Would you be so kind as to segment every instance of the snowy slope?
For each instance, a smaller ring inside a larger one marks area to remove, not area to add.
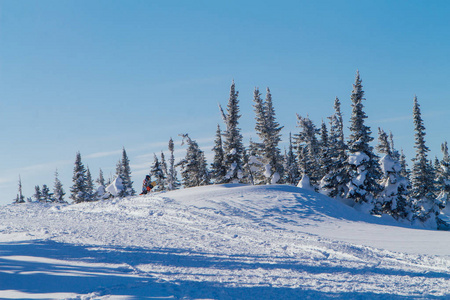
[[[73,205],[53,205],[29,204],[0,207],[0,299],[7,299],[245,299],[450,299],[450,233],[402,226],[394,221],[362,214],[330,198],[298,188],[278,185],[265,186],[223,185],[188,189],[131,198]]]

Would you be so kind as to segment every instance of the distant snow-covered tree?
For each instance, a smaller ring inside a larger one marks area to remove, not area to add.
[[[125,148],[123,148],[122,155],[122,159],[119,161],[118,166],[116,170],[116,175],[121,177],[122,181],[123,189],[119,194],[120,197],[135,196],[136,192],[133,187],[133,182],[131,179],[131,173],[130,162],[127,155]]]
[[[255,130],[261,141],[261,147],[259,155],[262,159],[264,168],[263,173],[265,177],[264,183],[269,184],[274,184],[282,181],[282,177],[284,172],[283,167],[283,163],[281,153],[278,145],[281,140],[281,136],[280,132],[283,127],[276,121],[275,112],[273,105],[272,97],[269,87],[267,90],[265,101],[261,99],[258,88],[255,88],[254,97],[254,107],[256,115],[256,123]]]
[[[168,148],[170,153],[168,169],[167,182],[167,186],[168,190],[172,190],[177,189],[180,185],[180,184],[177,177],[177,172],[175,166],[174,147],[174,143],[171,137],[169,141]]]
[[[351,199],[356,203],[367,203],[372,205],[379,192],[381,191],[381,187],[378,182],[381,177],[381,172],[377,157],[373,151],[373,147],[369,144],[372,140],[370,127],[364,124],[367,116],[364,111],[363,100],[365,100],[362,88],[362,82],[360,78],[359,72],[357,72],[351,97],[352,103],[352,110],[349,141],[348,142],[348,153],[347,170],[349,178],[347,197]]]
[[[392,133],[388,141],[388,135],[379,127],[379,142],[376,148],[383,156],[380,161],[381,169],[383,173],[380,183],[382,190],[377,197],[373,213],[379,215],[384,214],[388,214],[392,216],[396,219],[411,219],[412,209],[408,196],[408,191],[409,183],[407,179],[401,175],[401,165],[396,154],[398,152],[393,148],[393,144],[389,140],[393,141]]]
[[[70,197],[75,203],[79,203],[89,201],[89,197],[87,193],[87,186],[86,169],[83,164],[81,160],[81,155],[78,151],[76,155],[75,165],[72,178],[73,184],[71,188],[71,193]]]
[[[199,169],[200,181],[200,185],[202,186],[211,184],[211,178],[210,173],[205,155],[203,151],[200,151]]]
[[[21,178],[19,175],[18,188],[18,193],[16,199],[13,201],[16,203],[25,203],[25,198],[23,194],[22,187],[22,183]]]
[[[66,201],[64,200],[65,192],[63,188],[63,186],[59,178],[58,170],[56,170],[55,173],[55,178],[53,192],[53,202],[60,203],[65,203]]]
[[[436,216],[439,212],[439,207],[436,199],[434,181],[435,174],[432,166],[427,158],[429,150],[425,143],[425,127],[421,115],[420,106],[415,95],[414,100],[413,115],[415,134],[415,141],[416,155],[413,161],[413,165],[411,177],[412,185],[412,196],[415,201],[415,214],[418,219],[423,222],[429,221],[433,224],[436,220]]]
[[[438,190],[439,194],[437,200],[438,200],[438,204],[441,209],[445,208],[449,200],[450,192],[450,159],[447,142],[445,141],[441,146],[441,150],[443,155],[443,159],[440,162],[439,168],[437,169],[438,177],[437,175]]]
[[[96,200],[95,190],[94,188],[94,184],[91,173],[89,169],[89,167],[87,167],[86,172],[86,191],[88,199],[88,201],[92,201]]]
[[[227,107],[227,111],[226,114],[220,105],[219,107],[226,126],[225,132],[223,133],[224,137],[223,145],[224,153],[224,164],[227,170],[225,177],[225,182],[243,182],[244,178],[243,163],[243,157],[244,147],[242,142],[243,138],[240,132],[239,123],[239,119],[241,116],[239,113],[239,108],[238,93],[235,89],[235,84],[233,80],[230,90],[230,96]]]
[[[320,185],[320,191],[325,194],[333,198],[344,198],[348,191],[347,185],[350,179],[346,170],[348,157],[346,152],[347,148],[343,130],[343,119],[341,109],[341,104],[338,98],[336,96],[334,104],[335,113],[330,118],[329,150],[328,152],[330,156],[331,164],[329,172],[322,178]]]
[[[37,202],[41,202],[42,200],[42,193],[39,185],[36,185],[35,188],[35,194],[34,192],[33,197]]]
[[[294,136],[298,151],[299,159],[299,163],[302,176],[306,175],[309,179],[312,184],[315,188],[320,179],[320,167],[319,163],[320,151],[320,145],[316,135],[320,132],[315,126],[313,122],[307,117],[302,117],[297,114],[297,118],[298,126],[302,130]]]
[[[225,178],[227,171],[224,161],[224,153],[222,139],[222,133],[219,125],[217,125],[216,137],[214,141],[215,144],[212,150],[214,153],[213,163],[211,165],[211,177],[214,183],[219,184],[225,182]]]
[[[164,184],[165,177],[163,169],[159,160],[155,153],[154,155],[154,161],[152,167],[151,165],[150,175],[154,177],[155,178],[156,186],[154,187],[154,191],[161,191]]]
[[[319,154],[319,162],[320,172],[318,173],[320,176],[319,178],[321,179],[331,171],[333,163],[332,162],[332,156],[328,131],[326,124],[322,121],[320,132],[320,136],[319,149],[320,149]]]
[[[45,184],[42,186],[41,197],[41,201],[44,202],[52,202],[52,195],[54,195],[50,192],[50,188]]]
[[[208,185],[210,181],[209,173],[207,167],[207,163],[203,151],[199,147],[196,141],[192,140],[187,134],[181,134],[183,140],[183,144],[186,142],[188,146],[185,158],[178,163],[177,165],[181,167],[181,174],[184,187],[191,187],[204,185]]]
[[[167,163],[165,159],[165,156],[163,152],[161,152],[161,168],[163,172],[164,176],[164,179],[161,184],[160,189],[162,191],[168,190],[167,189],[167,184],[168,168]]]
[[[399,161],[401,165],[401,173],[400,171],[401,176],[402,176],[408,179],[409,183],[410,181],[410,173],[411,173],[409,169],[408,170],[408,165],[406,161],[406,156],[404,153],[403,148],[402,150],[401,148]]]
[[[247,152],[246,150],[245,166],[246,174],[248,183],[254,185],[264,184],[266,179],[264,175],[264,160],[262,156],[262,149],[263,147],[261,143],[257,143],[250,139],[250,144]]]
[[[285,160],[284,158],[285,164],[284,168],[285,170],[285,182],[290,185],[297,185],[300,179],[300,177],[298,165],[292,141],[292,136],[290,132],[289,137],[289,146],[288,150],[285,154]]]
[[[106,191],[107,184],[108,186],[111,182],[111,180],[110,179],[109,183],[106,183],[103,173],[102,169],[100,167],[99,172],[99,176],[95,181],[97,184],[97,188],[95,192],[95,199],[93,200],[102,200],[107,199],[112,196]]]
[[[100,186],[105,187],[106,185],[106,184],[103,173],[102,169],[100,167],[99,172],[99,176],[96,181],[96,183],[98,184],[99,188]]]

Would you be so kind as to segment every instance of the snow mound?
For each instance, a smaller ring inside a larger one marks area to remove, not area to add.
[[[338,201],[308,190],[283,185],[249,186],[237,184],[228,184],[157,193],[141,196],[72,205],[31,203],[0,207],[0,299],[24,298],[31,299],[47,298],[88,299],[140,299],[145,298],[168,299],[330,299],[366,299],[445,298],[449,296],[448,286],[450,278],[449,232],[423,230],[402,225],[389,218],[378,218],[360,213]]]

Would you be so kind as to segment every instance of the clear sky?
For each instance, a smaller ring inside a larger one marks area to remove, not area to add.
[[[448,124],[450,113],[450,32],[450,1],[282,1],[102,1],[44,1],[0,0],[0,204],[11,203],[17,192],[17,183],[20,174],[26,198],[33,194],[35,185],[46,184],[53,187],[54,173],[57,168],[68,195],[76,152],[80,150],[84,164],[89,166],[94,178],[98,177],[98,169],[102,168],[106,177],[113,173],[123,146],[127,150],[131,163],[135,188],[139,190],[143,175],[147,173],[155,153],[166,151],[169,138],[173,136],[178,156],[185,154],[178,133],[189,133],[207,153],[212,147],[217,124],[223,125],[217,104],[227,105],[231,81],[235,80],[242,116],[240,125],[245,138],[256,137],[254,133],[253,91],[256,86],[263,91],[270,86],[278,121],[284,126],[284,139],[291,131],[296,133],[296,114],[307,115],[319,126],[321,121],[333,113],[333,103],[336,96],[340,98],[347,127],[350,114],[350,95],[356,71],[360,71],[366,96],[365,108],[375,140],[378,126],[393,132],[397,148],[403,148],[409,159],[414,156],[414,135],[411,115],[414,94],[418,96],[427,133],[426,142],[431,149],[430,158],[441,157],[440,144],[449,139]]]

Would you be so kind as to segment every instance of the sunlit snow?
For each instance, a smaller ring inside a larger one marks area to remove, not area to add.
[[[142,196],[71,205],[30,203],[0,207],[0,299],[294,299],[445,299],[450,297],[450,232],[420,229],[400,224],[389,217],[378,218],[360,213],[340,202],[314,192],[295,187],[278,185],[258,186],[232,185],[217,185]]]

